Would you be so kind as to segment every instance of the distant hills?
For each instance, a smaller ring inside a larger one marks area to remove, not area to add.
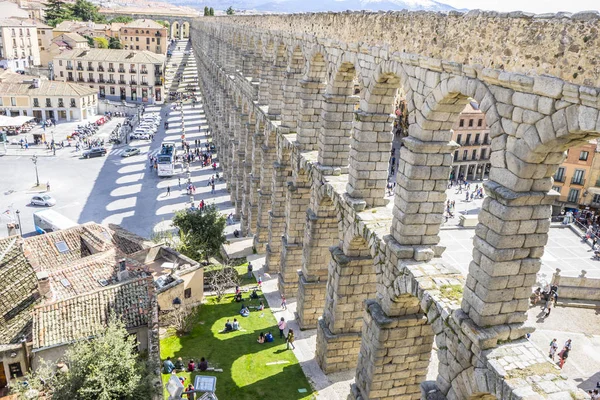
[[[193,7],[202,10],[205,6],[212,7],[216,10],[223,10],[231,6],[237,10],[254,10],[262,12],[288,13],[311,12],[325,12],[330,11],[335,12],[351,10],[390,11],[406,10],[415,11],[419,10],[436,11],[450,11],[456,9],[449,5],[433,0],[229,0],[170,0],[170,4]]]

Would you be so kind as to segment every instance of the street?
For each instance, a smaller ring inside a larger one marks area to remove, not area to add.
[[[74,148],[61,149],[56,156],[38,157],[39,179],[45,193],[45,183],[50,182],[50,194],[58,201],[53,209],[78,223],[93,221],[104,224],[115,223],[130,231],[148,238],[159,231],[170,229],[170,221],[174,212],[183,208],[190,199],[185,190],[186,173],[166,178],[159,178],[155,171],[149,169],[148,154],[157,155],[163,140],[175,141],[180,147],[181,125],[181,112],[183,112],[186,137],[193,147],[194,140],[200,140],[202,144],[206,143],[208,126],[201,105],[184,104],[182,111],[171,110],[172,103],[161,106],[146,106],[146,112],[160,111],[163,119],[153,141],[145,140],[134,140],[129,145],[140,149],[141,154],[125,158],[121,156],[126,146],[107,146],[108,156],[82,160]],[[30,198],[39,191],[35,189],[36,177],[35,169],[30,154],[0,157],[0,214],[0,236],[7,236],[6,224],[17,218],[15,211],[19,210],[23,235],[34,234],[33,213],[45,207],[29,206]],[[194,199],[196,204],[202,199],[208,204],[215,203],[226,215],[233,211],[224,182],[216,182],[215,194],[211,194],[207,182],[215,172],[211,167],[202,168],[196,161],[190,168],[192,183],[197,187]],[[174,49],[166,71],[166,91],[176,91],[180,84],[173,81],[174,71],[182,72],[184,78],[182,85],[192,82],[197,75],[193,55],[183,56],[188,41],[179,41],[180,50]],[[169,129],[164,129],[164,121],[169,122]],[[171,189],[170,197],[166,192],[169,185]],[[232,225],[227,232],[234,230]]]

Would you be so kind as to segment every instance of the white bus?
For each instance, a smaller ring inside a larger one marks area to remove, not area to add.
[[[33,214],[34,224],[35,229],[37,233],[42,234],[52,232],[77,226],[75,222],[53,210],[48,209],[44,210],[38,211]]]
[[[158,176],[173,176],[175,173],[176,156],[177,154],[176,146],[174,142],[163,142],[161,146],[161,150],[157,157],[157,170]]]

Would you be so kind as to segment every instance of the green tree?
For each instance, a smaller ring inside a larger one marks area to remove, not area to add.
[[[214,205],[208,205],[202,210],[197,209],[191,210],[187,209],[178,211],[173,218],[173,225],[179,228],[180,236],[180,242],[178,249],[181,253],[197,261],[208,260],[209,256],[214,256],[219,254],[221,247],[226,241],[224,233],[226,225],[226,217],[220,214],[218,208]]]
[[[105,49],[109,48],[109,43],[107,39],[102,37],[98,37],[93,39],[96,48]]]
[[[109,21],[111,23],[128,23],[133,21],[133,18],[128,16],[119,16],[114,18]]]
[[[62,0],[47,0],[46,5],[45,11],[46,23],[54,27],[61,22],[69,19],[73,17],[70,6]]]
[[[113,49],[122,49],[123,47],[123,46],[119,39],[115,37],[110,37],[109,41],[108,48]]]
[[[235,12],[233,8],[232,7],[231,5],[226,11],[226,14],[229,15],[234,15]]]
[[[209,12],[209,8],[210,7],[206,6],[204,8],[204,16],[208,16],[210,15]]]
[[[161,25],[168,28],[170,27],[170,23],[168,21],[160,20],[158,20],[154,21]]]
[[[93,48],[95,45],[94,38],[88,35],[83,35],[83,36],[88,42],[89,47]]]
[[[99,23],[107,21],[103,14],[98,13],[99,7],[88,1],[84,0],[77,0],[71,7],[73,16],[84,21],[91,21]]]
[[[209,10],[209,14],[210,16],[214,16],[214,11],[213,7],[210,7]]]
[[[65,353],[64,362],[69,370],[53,374],[49,365],[43,362],[40,368],[29,375],[27,380],[32,389],[51,395],[52,400],[71,400],[75,398],[83,400],[107,400],[112,399],[139,400],[152,398],[155,386],[147,364],[138,353],[133,351],[136,344],[136,339],[129,335],[122,322],[112,317],[109,324],[97,337],[78,341]],[[24,385],[15,385],[15,390],[25,399],[23,391],[30,390]]]

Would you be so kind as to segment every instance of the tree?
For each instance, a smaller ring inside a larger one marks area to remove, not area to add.
[[[122,49],[123,47],[123,46],[119,39],[115,37],[110,37],[109,41],[108,48],[113,49]]]
[[[97,37],[93,39],[96,48],[106,49],[109,48],[109,43],[107,39],[102,37]]]
[[[119,16],[114,18],[109,21],[111,23],[128,23],[133,21],[133,18],[128,16]]]
[[[178,308],[180,309],[173,310],[170,314],[171,320],[171,324],[175,330],[178,335],[183,335],[188,334],[192,330],[194,325],[197,320],[200,309],[200,307],[190,307],[183,305]]]
[[[94,38],[88,35],[83,35],[83,36],[88,42],[89,47],[93,48],[95,45]]]
[[[54,27],[61,22],[69,19],[73,17],[70,6],[62,0],[47,0],[46,5],[45,12],[46,22],[50,25]]]
[[[214,16],[214,11],[213,7],[210,7],[209,10],[209,14],[210,16]]]
[[[99,13],[99,7],[88,1],[84,0],[77,0],[71,7],[72,11],[72,15],[76,18],[80,19],[83,21],[91,21],[100,23],[106,21],[106,19],[103,15]]]
[[[52,373],[47,363],[42,363],[41,367],[29,375],[27,380],[32,389],[51,395],[52,400],[71,400],[75,398],[83,400],[97,399],[102,400],[116,399],[133,400],[139,400],[152,398],[155,388],[151,373],[146,362],[133,349],[137,344],[135,338],[129,335],[123,324],[113,316],[105,329],[96,338],[80,340],[71,346],[67,351],[64,358],[64,364],[69,368],[59,373]],[[23,391],[30,390],[24,385],[15,385],[16,390],[23,397]]]
[[[168,28],[170,27],[170,23],[168,21],[160,20],[158,20],[154,21],[161,25]]]
[[[235,269],[229,266],[224,266],[217,269],[206,272],[204,278],[206,283],[215,294],[217,301],[220,302],[227,290],[240,285],[241,281],[237,272]]]
[[[225,216],[221,215],[215,205],[207,205],[203,210],[197,209],[187,209],[178,211],[173,218],[173,225],[179,228],[180,238],[180,242],[178,249],[181,253],[197,261],[207,260],[211,256],[218,255],[222,246],[226,241],[224,233],[226,222]]]
[[[233,8],[232,7],[231,5],[226,11],[226,14],[229,15],[234,15],[235,12]]]
[[[210,10],[209,12],[209,8],[210,7],[206,6],[204,8],[204,16],[209,16],[210,14],[209,15]]]

